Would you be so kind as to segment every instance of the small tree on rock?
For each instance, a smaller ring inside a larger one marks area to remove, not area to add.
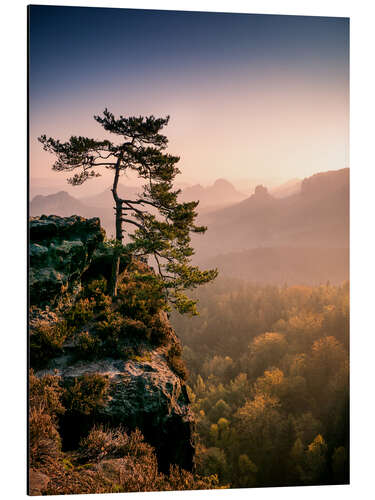
[[[59,172],[70,172],[80,170],[67,180],[71,185],[79,185],[92,178],[100,176],[100,169],[105,168],[113,171],[112,193],[115,206],[115,224],[116,230],[113,261],[110,285],[110,293],[114,298],[117,294],[120,257],[123,247],[123,235],[126,230],[129,240],[124,249],[135,256],[153,256],[155,270],[161,281],[168,299],[181,313],[188,312],[195,313],[195,301],[187,297],[182,291],[213,280],[217,275],[217,270],[203,271],[190,263],[194,251],[191,245],[190,233],[204,233],[207,227],[195,225],[197,201],[180,203],[177,198],[181,190],[174,190],[173,185],[174,178],[180,172],[176,165],[180,158],[165,152],[168,142],[167,137],[159,132],[168,124],[169,116],[165,118],[145,117],[116,117],[105,108],[102,116],[93,117],[106,131],[119,136],[120,141],[116,143],[106,140],[99,141],[85,137],[73,136],[66,142],[42,135],[39,139],[44,149],[57,157],[52,169]],[[124,199],[119,196],[118,187],[120,175],[129,171],[135,171],[145,182],[142,192],[133,199]],[[135,228],[134,232],[128,231],[130,227]]]

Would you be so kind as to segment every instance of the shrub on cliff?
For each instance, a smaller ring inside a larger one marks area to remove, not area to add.
[[[35,324],[30,331],[30,358],[31,366],[35,368],[42,368],[48,361],[48,360],[62,353],[63,345],[68,335],[68,329],[65,321],[60,321],[55,323],[51,323],[42,320]]]
[[[141,321],[124,316],[117,311],[108,313],[105,319],[99,322],[95,325],[95,329],[99,337],[103,342],[105,348],[109,349],[109,354],[115,354],[119,347],[121,347],[121,342],[127,339],[134,339],[141,342],[147,339],[147,330],[146,325]]]
[[[76,329],[81,332],[76,335],[75,353],[78,358],[91,359],[97,356],[107,356],[124,358],[129,349],[139,349],[143,346],[167,346],[173,337],[172,329],[163,313],[167,306],[160,284],[148,267],[141,262],[133,261],[120,278],[116,302],[112,304],[112,299],[106,294],[106,280],[96,280],[86,283],[78,298],[78,305],[73,306],[73,312],[69,311],[65,313],[65,318],[74,318],[78,311],[82,319],[87,314],[86,323],[80,323],[81,327]],[[89,306],[90,314],[86,313]]]
[[[36,377],[32,368],[29,374],[29,404],[31,408],[42,408],[52,416],[56,416],[62,414],[65,410],[62,404],[62,398],[64,391],[60,384],[61,380],[60,376],[48,374],[41,377]]]
[[[133,260],[131,265],[123,272],[119,286],[117,302],[119,309],[123,314],[135,317],[150,317],[160,310],[166,310],[168,307],[165,296],[163,292],[162,284],[151,268],[139,261]]]
[[[80,298],[75,301],[71,308],[68,309],[65,313],[65,317],[68,327],[76,329],[83,326],[89,321],[94,318],[94,308],[96,303],[94,298]]]
[[[98,373],[86,374],[80,377],[75,378],[73,382],[66,388],[63,398],[64,406],[67,411],[81,414],[88,415],[104,404],[107,395],[109,384],[108,378]]]
[[[100,355],[102,351],[101,346],[102,348],[102,343],[99,338],[90,334],[88,331],[83,331],[78,335],[75,350],[75,354],[78,359],[82,359],[89,360],[93,359]]]
[[[112,301],[110,297],[106,294],[107,286],[107,280],[103,278],[101,279],[94,279],[88,282],[84,287],[82,292],[82,296],[89,298],[94,301],[94,312],[97,313],[107,309],[111,305]]]

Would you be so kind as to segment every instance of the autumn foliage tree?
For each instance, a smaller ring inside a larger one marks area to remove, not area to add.
[[[181,312],[195,312],[195,301],[188,298],[182,291],[213,280],[217,274],[216,270],[203,271],[191,264],[191,257],[194,252],[190,244],[190,233],[204,233],[207,227],[195,225],[197,201],[179,203],[178,198],[179,190],[174,189],[173,182],[179,171],[176,165],[180,158],[165,152],[168,142],[167,137],[160,132],[168,124],[169,116],[162,118],[135,116],[117,118],[106,108],[102,114],[93,117],[105,130],[119,139],[116,143],[106,139],[98,140],[80,136],[73,136],[66,142],[43,135],[38,138],[45,150],[55,155],[56,159],[52,169],[58,172],[69,172],[78,171],[67,181],[73,185],[79,185],[90,179],[100,176],[103,168],[111,170],[113,174],[112,192],[114,203],[116,232],[110,290],[112,297],[117,296],[120,257],[124,247],[123,242],[125,231],[129,237],[124,249],[135,256],[152,256],[155,269],[169,300]],[[120,175],[134,171],[145,182],[142,193],[132,199],[120,198],[118,190]]]

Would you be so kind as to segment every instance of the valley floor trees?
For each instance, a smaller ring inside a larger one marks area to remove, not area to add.
[[[198,472],[202,474],[218,473],[220,484],[235,487],[338,484],[348,483],[349,476],[349,285],[308,287],[296,286],[288,287],[260,286],[222,278],[211,286],[200,289],[198,293],[202,311],[200,316],[191,320],[176,315],[172,320],[184,343],[183,355],[190,373],[189,390],[196,418],[199,443],[196,459]]]

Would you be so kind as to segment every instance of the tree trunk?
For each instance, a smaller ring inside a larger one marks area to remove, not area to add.
[[[117,297],[117,290],[119,273],[120,261],[120,249],[117,247],[115,247],[114,252],[112,264],[111,278],[110,287],[110,293],[112,297]],[[116,204],[116,242],[122,243],[122,223],[121,219],[122,215],[122,207],[121,202]]]
[[[115,221],[116,229],[116,243],[122,245],[122,204],[121,200],[118,196],[117,191],[118,182],[119,178],[121,157],[119,157],[117,162],[115,176],[113,185],[112,190],[113,196],[116,206],[115,208],[116,212],[116,217]],[[120,247],[115,246],[112,265],[110,285],[109,289],[111,297],[113,298],[117,296],[118,279],[119,275],[120,259]]]

